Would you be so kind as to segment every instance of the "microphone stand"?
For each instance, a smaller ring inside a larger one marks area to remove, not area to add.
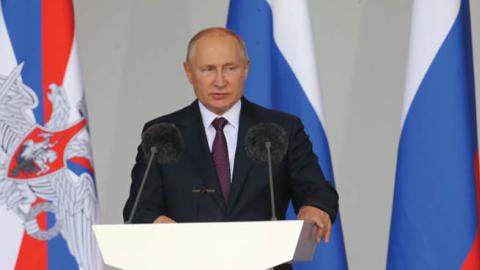
[[[145,183],[153,161],[155,157],[158,152],[158,148],[154,146],[152,146],[150,152],[151,152],[147,167],[143,176],[140,187],[133,206],[129,218],[125,223],[126,224],[132,224],[133,218],[137,208],[144,186]]]
[[[274,193],[273,176],[272,171],[271,152],[271,143],[272,142],[268,141],[264,143],[267,151],[268,168],[269,176],[270,194],[271,200],[272,216],[271,220],[274,221],[278,220],[277,218],[275,204]]]

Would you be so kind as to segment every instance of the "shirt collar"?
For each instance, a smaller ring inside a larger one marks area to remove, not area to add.
[[[212,112],[205,107],[200,101],[198,102],[201,115],[204,127],[206,129],[209,127],[214,119],[219,117],[223,117],[229,122],[227,123],[231,125],[235,128],[238,128],[241,108],[241,100],[238,100],[233,106],[222,115],[218,115]]]

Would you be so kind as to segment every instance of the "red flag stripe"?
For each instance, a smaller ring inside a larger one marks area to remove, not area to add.
[[[476,270],[480,269],[480,221],[476,221],[478,222],[477,232],[471,249],[461,269],[462,270]],[[476,187],[477,201],[477,214],[479,220],[480,218],[480,179],[479,160],[478,149],[474,159],[475,186]]]
[[[43,98],[45,106],[44,109],[44,122],[47,123],[51,116],[52,110],[52,105],[48,99],[49,87],[51,83],[62,85],[65,72],[70,55],[73,43],[74,29],[74,22],[73,5],[71,0],[57,0],[55,1],[42,1],[42,49],[43,55],[42,59],[43,77]]]

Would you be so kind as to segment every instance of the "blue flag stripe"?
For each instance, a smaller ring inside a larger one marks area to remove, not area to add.
[[[227,26],[243,38],[246,44],[249,57],[253,60],[250,64],[250,69],[246,83],[245,88],[246,95],[252,98],[252,100],[261,105],[269,108],[273,108],[272,99],[272,57],[271,59],[273,40],[267,37],[272,37],[272,17],[270,7],[265,0],[258,1],[246,0],[244,1],[230,1],[229,12],[227,22]]]
[[[71,254],[68,249],[67,244],[63,237],[59,235],[54,238],[48,241],[48,270],[63,270],[67,269],[72,270],[78,270],[79,267],[75,259]],[[49,228],[53,227],[56,222],[58,222],[53,213],[47,213],[47,222]]]
[[[227,26],[233,30],[245,40],[251,61],[250,71],[245,87],[245,95],[253,101],[266,107],[272,108],[291,113],[300,117],[305,125],[305,129],[312,139],[314,151],[317,155],[326,179],[334,184],[332,168],[327,140],[321,122],[291,68],[286,61],[273,39],[272,22],[272,14],[269,5],[264,1],[237,1],[233,0],[230,4]],[[333,227],[331,241],[328,245],[322,244],[318,246],[316,255],[312,263],[294,264],[295,269],[347,269],[346,257],[341,226],[340,215]],[[288,217],[296,218],[290,206]]]
[[[473,69],[468,8],[468,1],[463,1],[459,15],[429,68],[409,109],[401,134],[399,150],[387,269],[460,269],[472,246],[477,230],[477,206],[475,184],[474,163],[477,147],[474,86],[473,81]]]
[[[33,110],[36,120],[40,125],[44,124],[42,93],[42,53],[41,12],[41,0],[31,1],[3,0],[1,1],[5,22],[18,64],[19,63],[25,62],[22,72],[22,79],[24,83],[34,90],[37,95],[39,102],[39,106]]]
[[[304,124],[306,132],[312,138],[313,150],[319,158],[320,165],[327,180],[335,186],[327,139],[319,119],[299,83],[288,64],[273,41],[273,57],[275,64],[273,67],[274,73],[272,81],[275,93],[272,97],[273,108],[299,116]],[[332,269],[347,269],[345,248],[344,246],[340,215],[338,215],[332,229],[332,240],[328,245],[322,244],[317,246],[317,251],[314,259],[312,263],[295,263],[295,270]],[[259,91],[250,91],[247,87],[246,95],[253,100],[256,100],[254,95]],[[292,207],[286,216],[290,219],[296,219]]]

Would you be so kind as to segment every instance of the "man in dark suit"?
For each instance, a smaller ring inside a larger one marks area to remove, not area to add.
[[[198,99],[188,106],[174,113],[152,120],[146,124],[144,130],[155,123],[173,123],[180,130],[185,144],[184,153],[176,163],[169,165],[153,165],[148,177],[133,221],[139,223],[201,222],[206,221],[243,221],[266,220],[271,219],[270,198],[267,169],[248,158],[245,150],[244,139],[249,128],[259,123],[274,123],[285,129],[288,140],[288,149],[284,158],[272,167],[275,187],[276,210],[280,219],[284,219],[288,203],[291,199],[299,219],[311,219],[318,225],[317,242],[322,239],[328,242],[332,222],[335,218],[338,207],[338,196],[335,190],[325,181],[317,159],[312,150],[312,146],[300,120],[292,115],[267,109],[254,104],[243,98],[243,86],[248,74],[249,62],[244,43],[235,33],[223,28],[211,28],[199,32],[190,41],[184,69]],[[143,149],[139,147],[135,165],[132,171],[132,181],[130,195],[124,209],[124,219],[128,218],[146,166]]]

